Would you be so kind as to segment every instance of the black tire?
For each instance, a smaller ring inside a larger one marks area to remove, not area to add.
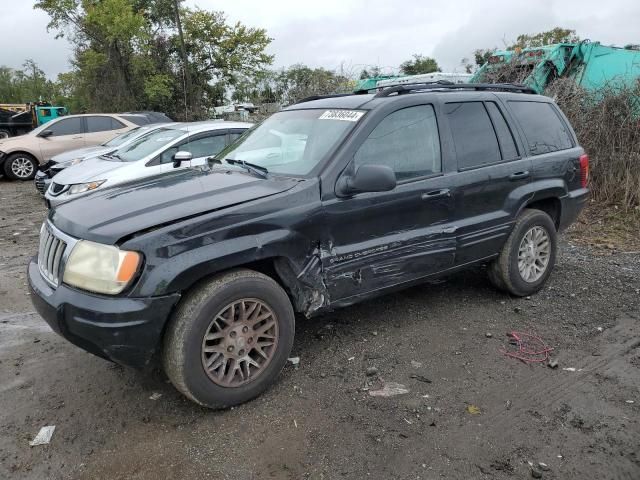
[[[4,139],[9,138],[12,136],[10,131],[5,129],[0,129],[0,140]]]
[[[162,360],[165,372],[176,389],[195,402],[208,408],[224,408],[239,404],[255,398],[273,384],[286,362],[292,349],[295,331],[295,322],[293,309],[287,294],[272,278],[251,270],[234,270],[193,287],[181,301],[171,319],[164,336]],[[213,320],[229,305],[243,299],[256,299],[268,306],[277,324],[277,342],[270,354],[270,359],[255,378],[237,386],[222,386],[212,380],[205,369],[203,349],[206,335],[209,331]]]
[[[539,291],[547,280],[555,264],[557,249],[557,234],[555,224],[548,214],[542,211],[534,209],[525,209],[518,218],[511,233],[497,258],[488,265],[488,276],[494,287],[520,297],[531,295]],[[549,243],[548,262],[540,277],[530,281],[525,280],[519,270],[518,263],[518,257],[519,249],[525,235],[534,227],[538,227],[544,230],[548,236]]]
[[[4,163],[4,172],[7,178],[14,180],[20,180],[25,181],[32,180],[36,175],[39,165],[36,159],[31,155],[24,153],[15,153],[8,156]]]

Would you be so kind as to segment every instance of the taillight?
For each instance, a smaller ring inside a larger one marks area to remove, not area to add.
[[[588,183],[589,177],[589,158],[587,154],[584,154],[579,157],[580,171],[581,187],[586,188]]]

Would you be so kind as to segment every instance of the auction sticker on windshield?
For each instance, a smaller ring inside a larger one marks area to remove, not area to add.
[[[318,119],[331,120],[340,120],[344,121],[357,122],[365,113],[361,111],[347,110],[326,110]]]

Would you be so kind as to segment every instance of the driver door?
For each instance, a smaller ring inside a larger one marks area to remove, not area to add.
[[[176,168],[182,169],[197,166],[204,166],[207,162],[207,158],[215,155],[221,151],[227,145],[227,130],[218,130],[195,135],[177,145],[172,146],[161,155],[160,162],[163,171],[170,171]],[[173,167],[173,156],[179,151],[187,151],[191,153],[192,157],[191,161],[183,161],[179,167]]]
[[[85,139],[84,126],[82,117],[67,117],[59,120],[50,122],[45,129],[53,132],[49,137],[40,137],[39,144],[43,160],[46,162],[53,156],[66,151],[84,147],[85,145]]]
[[[397,185],[392,191],[358,193],[349,197],[326,200],[323,205],[327,221],[328,239],[322,251],[321,258],[325,280],[332,300],[343,300],[408,282],[451,268],[454,264],[456,242],[453,230],[449,224],[453,215],[453,203],[449,190],[450,177],[442,174],[442,159],[438,129],[434,107],[428,104],[412,106],[392,112],[378,123],[355,153],[353,160],[355,169],[364,164],[386,165],[396,173]]]

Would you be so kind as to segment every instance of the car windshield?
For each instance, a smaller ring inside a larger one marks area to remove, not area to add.
[[[128,162],[137,161],[143,159],[153,153],[185,134],[183,130],[164,128],[160,128],[140,137],[129,144],[115,151],[112,156],[121,161]]]
[[[121,145],[126,141],[140,134],[141,132],[140,126],[121,134],[106,142],[101,145],[111,147],[117,147]]]
[[[342,140],[364,114],[364,111],[312,109],[314,110],[295,110],[276,113],[222,152],[216,158],[243,161],[268,169],[269,173],[278,173],[286,175],[308,175],[336,144]]]

